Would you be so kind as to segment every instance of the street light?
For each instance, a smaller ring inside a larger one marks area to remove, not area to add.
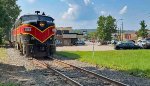
[[[118,21],[122,20],[121,21],[124,19],[120,19],[116,21],[116,27],[118,30],[119,39],[121,42],[121,28],[117,28],[119,27],[117,25]],[[123,29],[123,21],[122,23],[122,31]],[[122,41],[123,39],[123,33],[122,35]]]

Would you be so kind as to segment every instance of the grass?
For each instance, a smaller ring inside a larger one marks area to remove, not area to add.
[[[13,82],[8,82],[10,83],[6,83],[4,84],[0,83],[0,86],[20,86],[20,85],[12,83]]]
[[[113,69],[121,71],[124,71],[130,74],[135,76],[146,77],[150,78],[150,50],[120,50],[118,51],[99,51],[95,52],[95,54],[93,58],[92,57],[92,52],[82,51],[66,52],[57,52],[57,55],[60,55],[64,57],[75,59],[85,62],[88,62],[92,64],[98,64],[99,66]]]
[[[6,49],[2,48],[0,48],[0,60],[5,60],[7,56]]]
[[[5,60],[6,60],[7,56],[7,54],[6,49],[2,48],[0,48],[0,61]],[[12,83],[13,82],[3,83],[0,82],[0,86],[20,86],[20,85]]]

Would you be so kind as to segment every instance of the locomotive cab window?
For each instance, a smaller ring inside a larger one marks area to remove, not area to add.
[[[23,22],[28,21],[32,21],[36,20],[43,21],[47,21],[52,23],[54,20],[53,18],[45,16],[39,15],[26,15],[22,17],[22,20]]]

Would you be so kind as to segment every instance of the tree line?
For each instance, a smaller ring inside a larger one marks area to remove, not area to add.
[[[20,7],[16,4],[17,0],[0,0],[0,44],[2,44],[2,39],[8,40],[9,38],[9,36],[10,30],[12,26],[16,20],[19,15],[21,11]]]
[[[111,41],[112,39],[112,35],[113,33],[117,33],[117,30],[116,19],[110,15],[108,16],[101,16],[98,18],[97,25],[98,25],[97,27],[97,31],[95,32],[88,33],[88,38],[92,40],[94,39],[95,40],[99,40],[97,41],[101,42],[101,44],[106,43],[104,42]],[[137,36],[138,37],[147,38],[148,36],[148,32],[147,25],[146,25],[144,20],[143,19],[140,23],[141,28],[137,30],[139,31],[136,32]]]

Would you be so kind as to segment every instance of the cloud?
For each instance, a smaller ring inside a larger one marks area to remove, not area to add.
[[[127,8],[129,7],[125,6],[120,10],[119,14],[121,14],[121,15],[126,13],[127,12]]]
[[[26,0],[30,3],[33,3],[37,0]]]
[[[84,3],[87,5],[91,3],[91,1],[89,0],[84,0]]]
[[[106,12],[104,11],[99,12],[103,15],[106,15]]]
[[[85,21],[83,20],[92,20],[96,18],[97,18],[97,13],[96,13],[93,5],[91,1],[90,3],[90,0],[60,0],[66,2],[68,6],[68,8],[66,12],[64,12],[63,16],[62,14],[62,19],[67,20],[81,21],[81,20]]]
[[[78,6],[77,5],[69,4],[69,8],[68,8],[67,12],[64,13],[62,17],[64,19],[71,20],[75,20],[77,16]]]

